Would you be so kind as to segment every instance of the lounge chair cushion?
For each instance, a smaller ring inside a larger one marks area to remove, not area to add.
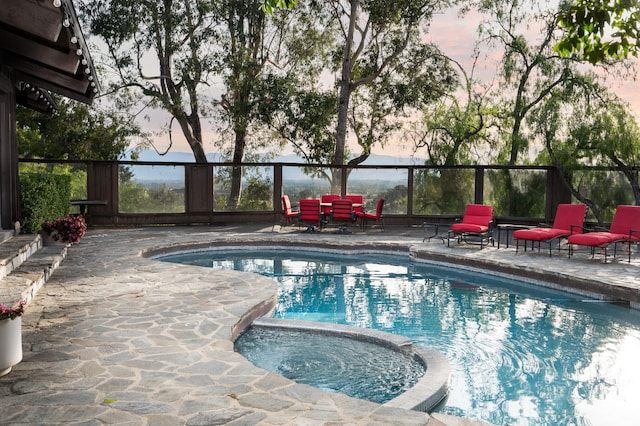
[[[569,244],[574,244],[578,245],[594,247],[598,247],[604,245],[617,241],[623,241],[628,240],[628,234],[615,234],[607,232],[588,232],[590,233],[580,234],[570,236],[568,240]]]
[[[466,208],[461,222],[452,224],[451,229],[453,232],[460,233],[476,233],[481,234],[489,232],[489,224],[493,219],[493,211],[492,206],[473,204],[468,204]]]
[[[452,231],[457,232],[482,233],[486,233],[489,229],[488,225],[481,225],[470,223],[454,223],[451,227]],[[465,215],[465,220],[467,217]]]
[[[531,229],[518,230],[513,232],[513,238],[520,239],[532,241],[545,241],[565,235],[569,235],[570,231],[565,229],[551,228],[535,228]]]

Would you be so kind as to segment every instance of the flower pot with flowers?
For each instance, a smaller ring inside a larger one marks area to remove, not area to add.
[[[71,215],[64,218],[56,219],[52,221],[48,221],[42,224],[42,229],[43,235],[53,241],[60,242],[66,244],[77,244],[85,234],[87,227],[83,217],[78,215]],[[45,238],[45,245],[47,245],[47,238]]]
[[[0,303],[0,376],[6,375],[11,371],[12,367],[19,363],[22,359],[21,317],[25,310],[26,300],[21,300],[18,304],[13,307],[8,307]]]

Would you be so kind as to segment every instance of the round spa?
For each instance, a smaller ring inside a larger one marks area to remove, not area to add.
[[[235,342],[235,350],[257,366],[282,375],[299,383],[311,385],[330,392],[338,392],[357,398],[398,407],[429,411],[445,398],[448,390],[449,369],[447,360],[437,352],[415,348],[409,339],[392,334],[369,329],[340,325],[268,318],[263,317],[256,320]]]

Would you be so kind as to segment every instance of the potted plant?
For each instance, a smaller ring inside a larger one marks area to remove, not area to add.
[[[26,300],[21,300],[18,304],[12,307],[8,307],[0,303],[0,376],[8,374],[14,365],[18,364],[22,359],[21,319],[21,317],[25,310]]]
[[[42,232],[53,240],[67,244],[77,244],[85,234],[87,227],[83,217],[79,215],[71,215],[64,218],[59,218],[52,221],[48,221],[42,224]]]

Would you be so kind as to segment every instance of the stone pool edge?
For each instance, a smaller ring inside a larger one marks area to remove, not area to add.
[[[378,345],[411,356],[425,367],[425,373],[415,385],[395,398],[382,405],[390,407],[426,412],[431,411],[449,395],[450,366],[448,361],[442,354],[435,350],[415,347],[410,339],[396,334],[370,329],[338,324],[282,319],[267,317],[260,317],[253,320],[252,327],[309,332],[345,337]]]

